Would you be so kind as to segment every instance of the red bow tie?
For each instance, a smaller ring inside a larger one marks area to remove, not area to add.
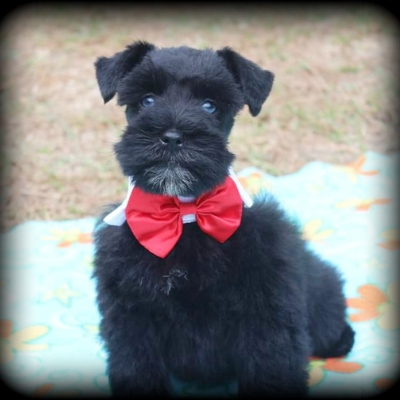
[[[232,178],[227,177],[224,183],[212,190],[200,196],[191,203],[181,203],[178,198],[160,195],[149,194],[134,186],[125,211],[127,222],[133,234],[146,249],[159,257],[164,258],[168,255],[178,241],[183,231],[182,215],[195,214],[197,222],[201,230],[221,243],[225,242],[238,228],[241,221],[243,202],[235,183]]]

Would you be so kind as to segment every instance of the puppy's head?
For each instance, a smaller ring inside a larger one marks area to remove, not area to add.
[[[117,93],[118,105],[125,106],[127,126],[120,140],[114,147],[117,158],[125,175],[133,175],[137,186],[148,192],[173,196],[197,196],[223,182],[234,157],[227,148],[227,139],[234,122],[235,115],[247,104],[252,115],[257,116],[270,91],[273,81],[273,74],[261,68],[227,47],[219,51],[193,49],[188,47],[158,48],[146,42],[136,42],[110,58],[101,57],[95,62],[97,80],[104,101],[108,103]]]

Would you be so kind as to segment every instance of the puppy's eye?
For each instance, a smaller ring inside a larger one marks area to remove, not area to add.
[[[152,107],[154,105],[155,101],[153,96],[148,96],[150,95],[143,97],[141,100],[141,105],[144,107]]]
[[[215,112],[217,109],[216,105],[210,101],[205,101],[202,105],[202,109],[206,112],[211,114]]]

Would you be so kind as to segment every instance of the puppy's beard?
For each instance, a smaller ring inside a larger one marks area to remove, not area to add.
[[[178,165],[169,164],[168,166],[164,167],[153,166],[146,170],[145,174],[148,184],[158,193],[170,196],[177,196],[190,195],[192,186],[196,179],[188,170]]]

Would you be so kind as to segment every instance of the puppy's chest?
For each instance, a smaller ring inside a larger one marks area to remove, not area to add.
[[[156,290],[161,293],[166,295],[170,295],[171,291],[181,290],[186,288],[186,287],[190,286],[189,278],[190,274],[188,272],[187,267],[183,266],[176,266],[166,270],[164,274],[160,276],[159,274],[155,275],[156,285]]]
[[[143,294],[148,293],[170,297],[174,294],[181,294],[187,297],[193,295],[228,279],[230,275],[230,265],[232,261],[222,245],[202,232],[195,223],[185,224],[182,235],[172,252],[165,258],[160,258],[150,253],[138,243],[135,237],[128,230],[123,233],[130,255],[127,259],[128,264],[130,259],[136,260],[130,266],[133,270],[137,283]]]

